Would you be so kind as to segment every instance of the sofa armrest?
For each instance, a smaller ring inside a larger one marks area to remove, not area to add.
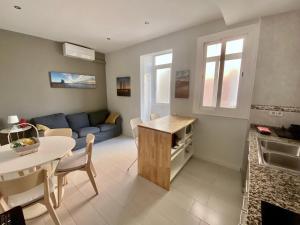
[[[116,125],[120,127],[122,127],[122,121],[123,121],[121,116],[119,116],[116,120]]]

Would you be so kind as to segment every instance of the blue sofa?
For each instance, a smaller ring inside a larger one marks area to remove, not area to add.
[[[87,134],[91,133],[95,135],[95,143],[99,142],[121,135],[122,131],[122,119],[120,115],[116,121],[116,124],[106,124],[105,121],[109,114],[109,110],[101,110],[93,112],[87,113],[84,112],[67,115],[61,113],[44,116],[33,118],[31,121],[34,125],[39,124],[45,125],[51,129],[60,128],[71,128],[73,132],[72,135],[76,142],[75,150],[82,148],[86,146],[85,139]]]

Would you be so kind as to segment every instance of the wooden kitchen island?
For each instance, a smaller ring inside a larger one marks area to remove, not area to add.
[[[193,134],[193,124],[196,119],[191,117],[171,116],[164,117],[149,121],[139,125],[138,130],[138,144],[139,148],[138,155],[138,174],[148,180],[158,185],[169,191],[171,182],[176,175],[183,167],[191,157],[193,154],[192,140]]]

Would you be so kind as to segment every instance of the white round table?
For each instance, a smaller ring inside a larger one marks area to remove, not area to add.
[[[17,156],[15,152],[11,150],[9,144],[0,147],[0,175],[25,170],[35,166],[42,165],[61,158],[71,151],[75,146],[75,139],[68,137],[64,137],[54,136],[52,137],[43,137],[39,138],[40,144],[38,151],[24,156]]]
[[[75,139],[68,137],[55,136],[51,137],[43,137],[39,138],[40,144],[38,151],[24,156],[17,156],[15,152],[11,150],[9,145],[0,146],[0,176],[4,176],[8,174],[16,173],[39,166],[46,165],[63,157],[69,153],[75,146]],[[24,210],[24,214],[27,219],[36,217],[42,214],[48,210],[40,204],[36,204],[30,208]]]

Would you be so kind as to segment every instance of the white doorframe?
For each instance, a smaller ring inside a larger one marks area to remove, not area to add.
[[[141,116],[142,120],[146,121],[150,119],[151,112],[155,112],[162,116],[166,114],[170,114],[171,106],[170,107],[171,99],[171,83],[172,79],[170,79],[170,99],[168,104],[162,103],[156,103],[156,97],[155,99],[156,91],[156,70],[162,68],[171,68],[171,77],[172,75],[172,64],[167,64],[155,66],[154,57],[157,56],[169,53],[172,53],[172,49],[169,50],[161,51],[160,52],[152,53],[140,56],[140,89],[141,99],[140,97],[141,105]]]

